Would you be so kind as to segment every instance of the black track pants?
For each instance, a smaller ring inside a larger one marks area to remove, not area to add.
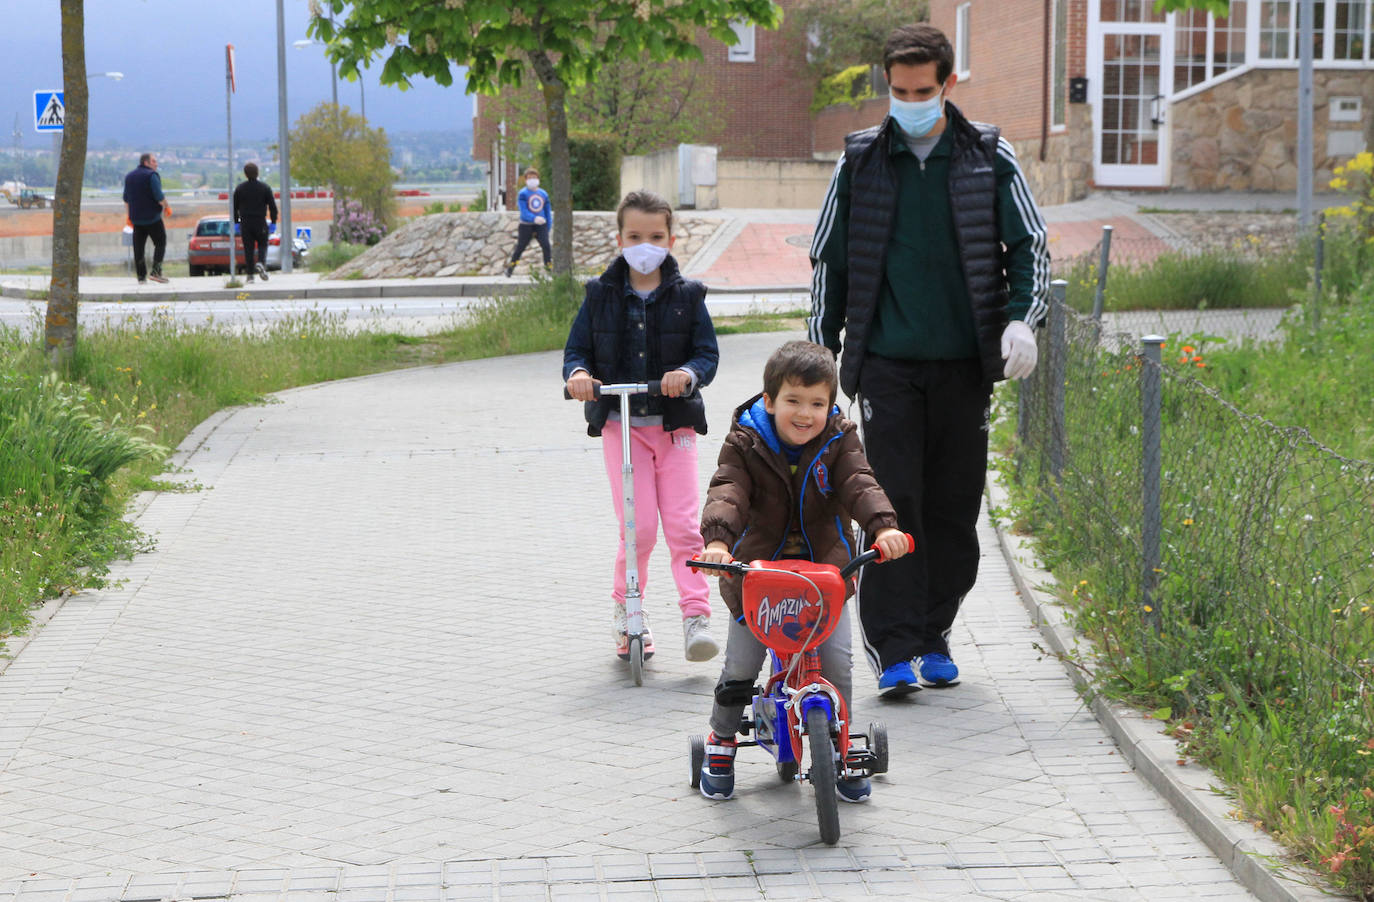
[[[980,554],[976,530],[986,474],[989,396],[977,359],[949,361],[901,361],[869,355],[862,366],[858,397],[866,454],[877,479],[894,506],[901,528],[915,537],[916,551],[894,562],[863,568],[855,600],[867,656],[876,673],[898,662],[928,653],[949,654],[948,636],[962,600],[975,582]]]
[[[549,231],[548,223],[541,225],[526,223],[519,223],[516,246],[508,263],[509,266],[514,266],[519,260],[532,238],[537,241],[543,254],[543,260],[546,265],[551,261],[551,248],[548,235]]]

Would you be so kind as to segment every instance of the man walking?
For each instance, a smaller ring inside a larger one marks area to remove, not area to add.
[[[898,27],[885,44],[883,63],[890,90],[890,113],[881,125],[849,135],[822,208],[810,252],[813,269],[810,339],[841,353],[841,387],[859,401],[866,450],[875,475],[896,509],[900,528],[916,537],[916,552],[891,563],[862,570],[856,599],[865,649],[883,696],[896,697],[960,681],[947,641],[960,604],[975,582],[979,556],[976,525],[985,480],[990,397],[994,381],[1029,376],[1038,360],[1033,328],[1046,314],[1049,272],[1046,229],[1010,145],[994,126],[971,122],[947,99],[956,82],[951,43],[937,28],[922,24]]]
[[[138,284],[146,284],[147,279],[160,283],[169,282],[161,273],[166,245],[166,232],[163,218],[166,205],[157,169],[158,163],[155,153],[145,152],[140,155],[139,166],[125,176],[123,199],[126,205],[126,216],[133,230],[133,251]],[[147,269],[145,262],[146,242],[152,238],[154,250],[151,274]]]
[[[255,273],[266,282],[268,278],[265,263],[269,238],[268,215],[274,230],[278,217],[278,210],[270,186],[258,179],[259,169],[255,162],[247,162],[243,168],[246,179],[235,188],[233,200],[234,218],[239,224],[245,255],[247,282],[253,282]]]

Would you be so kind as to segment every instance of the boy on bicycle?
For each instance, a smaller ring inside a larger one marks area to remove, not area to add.
[[[834,357],[827,348],[805,341],[790,341],[778,348],[765,364],[763,392],[737,408],[730,432],[724,441],[702,515],[703,561],[721,563],[739,560],[806,559],[842,567],[864,546],[875,543],[889,560],[908,552],[908,538],[898,530],[894,508],[875,480],[863,452],[855,424],[844,418],[835,404],[838,380]],[[728,578],[720,582],[721,594],[731,614],[722,673],[717,685],[700,785],[704,797],[728,800],[733,794],[736,733],[767,651],[743,622],[740,581]],[[851,705],[852,662],[850,618],[842,615],[834,632],[819,648],[822,673]],[[864,802],[872,791],[867,777],[837,780],[837,792],[843,801]],[[858,522],[865,538],[856,546],[849,526],[850,519]]]

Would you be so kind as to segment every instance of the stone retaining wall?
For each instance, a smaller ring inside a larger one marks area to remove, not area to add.
[[[419,217],[386,237],[383,241],[330,274],[329,278],[347,278],[355,272],[368,279],[501,274],[515,244],[519,217],[517,212],[437,213]],[[617,255],[615,213],[608,212],[574,212],[573,266],[601,270]],[[684,266],[723,224],[721,218],[681,212],[674,214],[675,256]],[[542,264],[542,254],[537,242],[531,242],[517,267],[517,272],[530,272]]]

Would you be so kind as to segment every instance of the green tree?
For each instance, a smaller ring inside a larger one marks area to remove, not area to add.
[[[1229,9],[1229,0],[1155,0],[1155,10],[1159,12],[1176,11],[1190,9],[1195,9],[1212,13],[1219,18],[1227,16]]]
[[[646,154],[678,143],[691,143],[719,130],[723,118],[712,94],[710,74],[695,60],[668,67],[643,55],[609,61],[595,79],[569,91],[567,115],[570,131],[617,136],[622,155]],[[508,141],[541,144],[547,140],[542,98],[535,90],[507,91],[483,107],[507,123]]]
[[[794,43],[806,42],[808,73],[818,85],[825,79],[854,66],[870,66],[882,62],[884,44],[893,30],[900,26],[929,20],[928,0],[905,2],[901,0],[804,0],[787,18]]]
[[[702,58],[696,43],[702,31],[731,45],[736,41],[731,21],[752,22],[771,29],[781,21],[781,9],[771,0],[443,0],[354,0],[312,0],[310,34],[329,43],[329,56],[352,74],[376,54],[387,53],[381,76],[382,83],[406,85],[413,76],[428,77],[445,86],[453,84],[453,64],[467,66],[467,90],[492,96],[508,86],[520,86],[531,71],[539,83],[550,141],[552,198],[554,209],[554,271],[564,275],[572,269],[572,228],[568,134],[568,91],[602,77],[602,69],[618,60],[646,55],[657,62]],[[326,7],[335,15],[333,23],[324,11]]]
[[[80,209],[88,131],[88,90],[84,48],[84,0],[60,0],[61,36],[65,112],[64,127],[54,196],[51,280],[45,318],[44,341],[47,357],[54,367],[65,366],[76,353],[79,288],[80,234]]]
[[[343,196],[356,200],[377,219],[390,223],[395,209],[389,142],[383,129],[368,127],[361,116],[353,114],[348,107],[335,108],[332,103],[323,102],[301,116],[289,133],[292,177],[299,184],[330,184],[334,188],[336,217]]]

